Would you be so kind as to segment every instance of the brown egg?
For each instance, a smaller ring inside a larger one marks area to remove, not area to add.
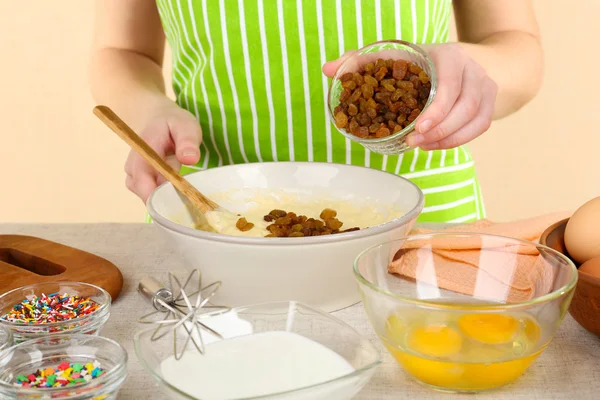
[[[566,226],[564,238],[566,248],[573,259],[577,262],[581,264],[597,256],[600,256],[600,196],[589,201],[579,208],[572,216]]]
[[[578,270],[581,272],[585,273],[596,278],[600,279],[600,257],[594,257],[581,265]]]

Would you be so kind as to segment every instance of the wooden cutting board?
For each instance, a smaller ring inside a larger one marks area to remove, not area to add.
[[[119,269],[113,264],[105,259],[90,253],[64,245],[36,237],[17,235],[0,235],[0,294],[22,286],[43,282],[71,281],[88,283],[96,285],[106,290],[111,296],[113,301],[119,297],[123,284],[123,278]]]

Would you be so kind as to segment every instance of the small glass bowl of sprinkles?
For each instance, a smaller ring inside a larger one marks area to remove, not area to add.
[[[37,399],[92,400],[111,400],[117,398],[117,394],[127,375],[127,352],[120,344],[107,338],[82,334],[66,334],[62,333],[26,341],[12,347],[0,354],[0,399],[12,398]]]
[[[0,296],[0,326],[9,329],[16,344],[26,340],[38,338],[44,335],[67,332],[71,334],[79,333],[97,335],[109,317],[111,301],[110,294],[100,287],[91,284],[78,282],[49,282],[20,287]]]

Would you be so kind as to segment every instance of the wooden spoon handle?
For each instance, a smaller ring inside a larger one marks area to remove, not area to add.
[[[93,109],[94,114],[149,163],[179,191],[193,203],[203,213],[219,208],[219,206],[201,193],[185,179],[181,176],[168,164],[138,135],[121,119],[108,107],[104,106],[97,106]]]

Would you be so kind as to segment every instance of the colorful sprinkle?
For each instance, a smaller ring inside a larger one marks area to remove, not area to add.
[[[18,387],[37,388],[69,387],[88,382],[101,376],[106,372],[101,367],[100,363],[96,361],[97,362],[85,364],[87,369],[88,364],[93,370],[83,369],[83,365],[79,363],[61,363],[55,368],[40,369],[28,375],[18,375],[13,384]],[[83,374],[85,371],[85,377]]]
[[[2,320],[13,323],[36,325],[67,321],[93,313],[100,307],[100,304],[89,298],[85,298],[78,296],[72,296],[65,294],[52,293],[48,295],[42,294],[42,297],[33,296],[14,305],[11,311],[0,317]]]

